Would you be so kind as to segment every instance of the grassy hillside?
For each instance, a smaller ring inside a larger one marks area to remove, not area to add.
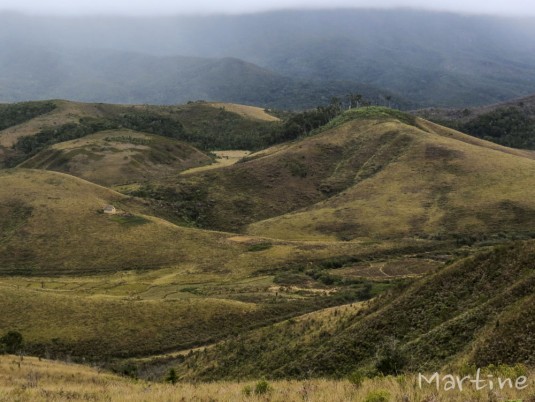
[[[143,269],[174,266],[196,262],[201,267],[214,252],[222,258],[232,256],[239,251],[239,246],[220,242],[225,236],[217,233],[203,232],[177,227],[159,219],[144,214],[144,205],[115,192],[63,174],[30,170],[7,170],[0,172],[1,187],[10,191],[0,193],[0,204],[2,208],[0,240],[1,272],[7,274],[86,273],[132,269]],[[107,215],[101,212],[108,203],[114,205],[120,212],[115,215]]]
[[[288,242],[180,227],[150,215],[158,212],[144,202],[65,174],[37,170],[16,169],[0,171],[0,188],[10,190],[0,192],[0,297],[4,312],[0,318],[0,328],[20,331],[26,338],[26,352],[44,355],[82,357],[101,361],[109,357],[139,356],[205,345],[247,329],[276,322],[302,313],[373,297],[409,274],[401,266],[384,278],[367,279],[371,274],[345,280],[342,275],[332,276],[328,270],[358,261],[416,258],[429,259],[430,264],[423,264],[417,275],[441,265],[444,253],[450,253],[451,244],[425,241],[330,243],[310,243]],[[110,203],[119,210],[113,215],[104,214],[101,209]]]
[[[0,138],[11,139],[14,148],[3,148],[27,159],[22,165],[50,170],[0,169],[0,250],[0,349],[4,332],[19,331],[24,338],[23,352],[39,356],[97,362],[124,374],[160,380],[174,367],[182,380],[343,377],[364,369],[367,375],[398,373],[402,370],[471,370],[471,365],[534,363],[531,345],[535,242],[528,239],[535,234],[535,158],[531,152],[503,147],[392,109],[373,107],[353,109],[338,115],[324,126],[295,135],[299,138],[248,154],[236,163],[210,170],[184,168],[209,162],[208,156],[180,139],[205,148],[248,143],[255,150],[262,144],[281,142],[282,124],[263,109],[201,102],[169,107],[87,104],[53,101],[57,108],[0,132]],[[395,398],[410,391],[415,398],[425,396],[396,378],[367,380],[361,387],[338,381],[343,396],[365,397],[375,387],[384,385]],[[147,180],[147,184],[121,186],[123,194],[51,168],[109,185]],[[105,205],[114,205],[116,214],[104,214]]]
[[[2,400],[17,400],[23,402],[44,399],[53,402],[66,401],[139,401],[156,400],[160,401],[191,400],[210,400],[216,402],[234,401],[239,402],[251,401],[256,402],[268,400],[276,402],[280,401],[295,402],[305,399],[312,402],[357,400],[369,402],[391,398],[395,400],[406,397],[410,400],[425,400],[431,397],[438,402],[459,402],[482,397],[484,393],[471,390],[439,392],[430,387],[418,389],[416,376],[409,376],[366,380],[358,387],[348,381],[315,380],[299,381],[279,381],[268,383],[266,388],[261,382],[237,382],[197,383],[157,384],[123,378],[85,366],[26,357],[22,361],[16,356],[0,356],[0,393]],[[528,398],[533,392],[531,387],[519,392],[508,390],[500,392],[500,396],[509,400],[516,398]]]
[[[46,101],[39,104],[51,104],[50,111],[47,113],[37,115],[32,118],[21,121],[14,125],[10,124],[5,126],[0,133],[0,145],[6,148],[14,146],[20,138],[28,136],[33,136],[45,128],[57,128],[63,125],[71,123],[78,123],[80,119],[90,117],[98,117],[103,115],[104,111],[97,105],[83,104],[74,102],[54,100],[56,101]],[[18,108],[25,103],[19,104],[10,104],[10,108]]]
[[[0,171],[0,183],[2,188],[11,190],[0,192],[0,274],[29,275],[86,274],[140,269],[144,270],[167,267],[204,272],[248,272],[276,267],[301,261],[321,260],[339,256],[357,258],[385,253],[402,254],[414,253],[443,246],[429,241],[408,241],[373,243],[318,243],[310,245],[251,237],[240,237],[230,233],[214,232],[176,226],[150,214],[161,213],[156,206],[128,197],[108,189],[65,174],[37,170],[16,169]],[[101,212],[107,204],[117,207],[117,214],[109,215]]]
[[[129,130],[108,130],[73,140],[52,145],[21,164],[20,167],[24,168],[52,170],[67,173],[104,186],[111,186],[123,184],[144,182],[153,178],[172,174],[195,167],[207,165],[212,163],[212,158],[189,145],[172,139],[160,136],[141,133]]]
[[[9,126],[0,131],[0,165],[15,166],[49,146],[62,142],[80,138],[102,131],[126,129],[163,136],[184,141],[204,150],[231,149],[258,149],[281,141],[278,119],[259,108],[232,104],[197,102],[179,106],[166,106],[91,104],[63,101],[47,101],[35,105],[54,106],[49,112],[31,118],[26,118],[13,125],[11,117],[6,116],[0,123]],[[17,110],[24,108],[26,104],[14,104],[9,107]]]
[[[460,370],[470,364],[478,366],[520,363],[534,365],[531,337],[533,330],[533,301],[535,241],[512,244],[460,261],[423,278],[406,288],[400,288],[367,304],[346,306],[320,312],[247,333],[202,352],[198,352],[175,362],[175,366],[183,378],[221,379],[311,377],[344,376],[359,368],[364,372],[387,375],[405,371],[438,370],[448,365],[445,370]]]
[[[535,204],[531,201],[535,196],[532,191],[535,174],[535,160],[517,153],[473,141],[459,133],[453,132],[436,125],[419,122],[412,126],[398,120],[379,124],[372,119],[365,123],[353,121],[322,134],[326,137],[344,133],[354,134],[353,140],[370,143],[370,139],[381,139],[380,145],[367,160],[361,160],[354,168],[344,191],[304,210],[263,222],[254,223],[248,228],[247,233],[288,239],[321,238],[344,235],[349,238],[364,237],[420,236],[429,237],[479,235],[496,235],[502,232],[532,234],[534,230]]]
[[[0,104],[0,130],[3,130],[12,126],[17,125],[41,115],[48,113],[55,109],[56,105],[52,102],[24,102],[26,103],[10,104]]]
[[[533,233],[534,194],[532,190],[535,171],[535,161],[529,153],[502,147],[387,109],[373,107],[347,111],[311,136],[259,152],[228,168],[166,180],[139,190],[135,194],[161,200],[171,206],[180,206],[181,213],[193,218],[199,226],[224,230],[241,230],[250,234],[293,240],[349,240],[362,237],[388,238],[397,237],[452,237],[497,235],[501,233]]]

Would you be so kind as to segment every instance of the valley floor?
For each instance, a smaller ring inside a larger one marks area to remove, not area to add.
[[[346,380],[338,381],[321,379],[300,381],[246,382],[178,383],[174,385],[157,383],[152,383],[120,377],[85,366],[27,357],[5,355],[0,357],[0,401],[48,401],[52,402],[67,401],[200,401],[222,402],[253,401],[282,401],[286,402],[309,401],[359,401],[378,402],[397,401],[432,402],[503,401],[534,401],[535,391],[532,380],[528,387],[521,391],[508,389],[500,391],[486,389],[482,391],[467,389],[460,391],[444,391],[442,383],[440,391],[424,382],[420,389],[416,375],[368,379],[358,386]]]

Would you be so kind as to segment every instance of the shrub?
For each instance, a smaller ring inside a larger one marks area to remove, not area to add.
[[[165,380],[165,381],[174,385],[178,381],[178,377],[174,368],[171,368],[169,371],[168,375]]]
[[[367,377],[365,373],[361,370],[357,369],[350,374],[347,379],[351,383],[357,388],[361,386],[364,381]]]
[[[245,385],[242,390],[242,394],[246,396],[251,396],[253,392],[253,390],[252,386],[248,385]]]
[[[367,394],[366,398],[365,398],[364,402],[388,402],[390,399],[390,395],[387,391],[381,390],[377,390],[379,391],[373,391]]]
[[[0,345],[4,345],[0,349],[1,350],[3,349],[6,353],[10,354],[14,354],[22,350],[23,338],[19,332],[15,331],[10,331],[0,339]]]
[[[381,373],[385,375],[395,375],[400,374],[407,363],[407,359],[404,352],[402,351],[398,341],[392,338],[389,338],[380,346],[377,352],[376,363],[376,369]]]
[[[255,390],[254,391],[256,395],[262,395],[266,394],[271,391],[271,387],[267,381],[263,380],[258,382],[257,382],[255,386]]]
[[[262,242],[264,243],[260,243],[252,245],[248,247],[247,251],[252,252],[256,252],[266,250],[271,248],[272,246],[272,244],[267,242]]]

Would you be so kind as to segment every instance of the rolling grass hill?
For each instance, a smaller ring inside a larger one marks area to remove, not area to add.
[[[152,214],[157,212],[149,204],[63,173],[25,169],[0,170],[0,253],[0,300],[3,310],[0,320],[0,328],[20,331],[24,335],[27,353],[103,361],[107,359],[156,354],[209,344],[244,330],[266,325],[300,314],[374,296],[408,275],[402,268],[384,278],[375,278],[370,283],[366,274],[344,281],[342,275],[332,279],[328,269],[357,261],[415,258],[431,258],[432,263],[423,266],[420,274],[441,265],[441,255],[451,252],[451,244],[426,241],[314,243],[287,242],[176,226]],[[109,203],[117,208],[117,214],[107,215],[102,210]]]
[[[100,117],[104,115],[105,111],[97,105],[84,104],[75,102],[56,100],[51,101],[42,101],[12,104],[8,104],[11,109],[18,115],[26,115],[28,109],[42,109],[47,111],[31,118],[17,121],[12,121],[8,124],[4,124],[0,133],[0,145],[5,148],[9,148],[15,145],[20,138],[29,136],[33,136],[45,128],[57,128],[63,125],[71,123],[78,123],[80,119],[90,117]]]
[[[43,169],[64,172],[104,186],[111,186],[124,184],[145,182],[153,178],[172,174],[195,167],[207,165],[212,163],[212,158],[191,146],[173,139],[160,136],[141,133],[129,130],[108,130],[73,140],[52,145],[21,164],[20,168]]]
[[[371,302],[326,310],[249,332],[201,352],[196,352],[173,363],[183,379],[190,378],[209,380],[218,379],[338,377],[349,375],[353,370],[360,369],[362,373],[390,375],[404,371],[464,370],[468,367],[521,363],[533,367],[532,338],[535,322],[533,289],[535,278],[533,262],[535,255],[535,242],[528,241],[497,248],[455,263],[425,277],[405,288],[400,288]]]
[[[359,238],[400,238],[404,237],[439,238],[474,236],[496,236],[518,234],[530,236],[533,232],[535,162],[532,153],[503,147],[391,110],[371,107],[345,112],[313,135],[247,156],[242,162],[226,168],[167,180],[137,191],[137,195],[153,197],[182,206],[181,212],[195,217],[198,226],[222,230],[240,230],[249,234],[290,240],[349,240]]]
[[[1,273],[17,275],[30,274],[82,274],[132,269],[143,269],[176,266],[195,262],[200,268],[214,252],[227,258],[239,251],[239,246],[220,241],[226,237],[221,234],[176,227],[165,221],[146,215],[143,204],[110,190],[64,174],[33,170],[2,170],[0,174],[1,188],[11,190],[0,192],[2,229],[0,239]],[[115,215],[102,214],[102,209],[108,204],[114,205],[120,212]]]
[[[15,166],[54,144],[84,137],[88,135],[108,130],[119,130],[126,129],[163,136],[183,141],[204,150],[259,149],[281,141],[279,130],[279,119],[260,108],[233,104],[198,102],[177,106],[124,105],[92,104],[56,100],[50,101],[11,104],[5,107],[5,116],[1,114],[0,147],[0,165]],[[176,156],[181,157],[181,151]]]
[[[397,364],[410,371],[443,369],[471,370],[471,365],[534,363],[531,343],[535,244],[530,238],[535,233],[534,153],[503,147],[398,111],[375,107],[348,110],[318,129],[291,142],[279,143],[280,121],[262,109],[236,105],[200,102],[180,106],[110,105],[54,101],[14,107],[26,111],[0,131],[6,150],[24,156],[22,167],[0,171],[0,337],[9,329],[23,334],[25,352],[37,356],[95,362],[126,375],[160,380],[174,367],[182,380],[330,377],[346,377],[358,369],[370,375],[397,373]],[[366,379],[360,388],[345,381],[322,383],[324,388],[336,387],[343,397],[365,398],[376,387],[386,387],[393,396],[428,397],[397,378]],[[202,150],[248,143],[253,151],[236,163],[210,170],[184,169],[210,161]],[[55,378],[76,393],[98,399],[100,390],[82,390],[70,380]],[[109,185],[130,181],[147,183],[121,187],[124,194],[72,175]],[[233,384],[225,392],[245,398],[243,385]],[[11,386],[7,391],[34,397],[35,385],[21,391]],[[196,396],[217,389],[215,384],[191,391]],[[114,205],[118,213],[104,214],[105,205]],[[62,170],[69,173],[30,169],[23,166]],[[134,170],[125,170],[133,159],[140,163]]]

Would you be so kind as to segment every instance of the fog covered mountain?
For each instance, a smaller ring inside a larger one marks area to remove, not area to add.
[[[400,105],[439,106],[464,106],[496,102],[535,92],[535,24],[528,19],[520,19],[402,10],[319,10],[315,11],[285,11],[228,16],[168,17],[46,17],[6,13],[0,14],[0,100],[11,100],[60,97],[90,101],[119,102],[175,103],[191,99],[212,99],[281,107],[307,107],[354,90],[379,100],[392,93]]]

